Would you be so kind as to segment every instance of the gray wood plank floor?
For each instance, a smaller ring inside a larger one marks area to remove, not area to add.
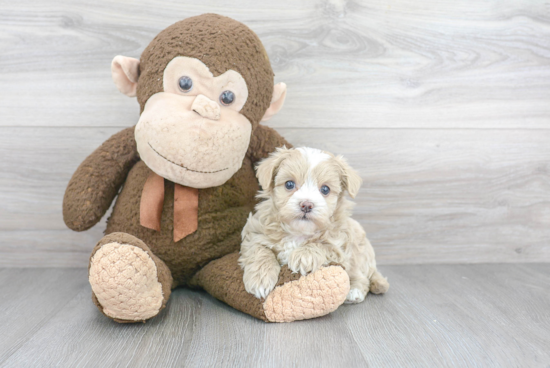
[[[287,324],[266,324],[234,310],[202,292],[179,289],[174,292],[167,308],[157,317],[145,324],[119,325],[102,316],[92,303],[85,269],[0,269],[0,365],[4,367],[153,367],[356,367],[360,366],[425,367],[550,367],[550,266],[546,264],[480,264],[476,265],[419,265],[385,266],[380,269],[391,281],[390,292],[383,296],[370,296],[360,305],[342,307],[330,315],[318,319]]]

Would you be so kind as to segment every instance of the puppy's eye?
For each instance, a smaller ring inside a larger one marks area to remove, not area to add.
[[[291,190],[295,188],[295,182],[291,181],[287,181],[285,184],[285,188],[288,190]]]
[[[328,186],[324,185],[320,188],[321,193],[326,196],[327,195],[330,193],[330,188]]]
[[[220,96],[220,100],[223,105],[227,106],[233,103],[233,102],[235,98],[235,94],[231,91],[228,90],[223,92],[222,93]]]
[[[192,89],[193,85],[192,79],[190,77],[186,76],[182,76],[178,81],[179,87],[183,92],[188,92]]]

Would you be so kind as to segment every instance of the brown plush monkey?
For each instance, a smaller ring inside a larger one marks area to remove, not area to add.
[[[334,310],[344,301],[349,289],[349,278],[340,266],[329,266],[303,277],[283,269],[277,286],[265,300],[259,300],[244,290],[241,270],[237,263],[242,229],[255,203],[255,194],[259,188],[252,166],[280,146],[289,144],[273,130],[259,124],[279,111],[285,99],[286,85],[273,83],[273,74],[268,57],[260,40],[248,27],[229,18],[213,14],[205,14],[178,22],[158,34],[144,51],[140,60],[118,56],[112,62],[113,79],[119,90],[129,96],[137,96],[142,113],[135,128],[128,128],[111,137],[79,166],[66,189],[63,206],[64,221],[74,231],[85,231],[99,221],[118,194],[112,214],[108,220],[106,234],[95,247],[90,258],[89,275],[94,302],[102,313],[118,322],[142,322],[157,315],[166,305],[172,289],[179,286],[203,288],[213,296],[246,313],[266,321],[290,321],[321,316]]]

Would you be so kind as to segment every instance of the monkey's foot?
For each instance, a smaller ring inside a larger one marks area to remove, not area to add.
[[[319,317],[332,312],[343,304],[350,289],[350,283],[348,275],[341,266],[335,265],[325,267],[305,276],[298,273],[293,273],[286,265],[281,268],[278,281],[273,291],[265,299],[259,299],[245,290],[243,279],[243,271],[238,263],[239,253],[232,253],[221,258],[210,262],[197,273],[190,282],[190,286],[202,287],[214,297],[247,314],[267,322],[288,322]]]
[[[296,274],[291,274],[289,269],[285,268],[282,273],[289,273],[285,275],[282,274],[278,285],[268,296],[263,304],[264,313],[268,321],[273,322],[288,322],[319,317],[335,311],[345,301],[350,289],[350,283],[348,275],[342,267],[338,266],[329,266],[320,269],[310,274],[301,277]],[[292,281],[288,281],[288,278],[295,278],[299,277]]]
[[[164,307],[169,297],[172,280],[170,272],[164,263],[150,252],[148,247],[138,239],[128,234],[122,233],[115,233],[105,236],[98,244],[91,255],[89,270],[89,279],[93,293],[92,298],[102,313],[118,322],[128,323],[144,321],[157,315]]]

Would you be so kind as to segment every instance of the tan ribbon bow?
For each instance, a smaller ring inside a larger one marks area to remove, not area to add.
[[[174,229],[173,234],[175,242],[179,241],[197,230],[198,224],[198,189],[184,186],[174,183]],[[151,171],[142,190],[142,195],[140,205],[140,224],[145,227],[153,230],[160,231],[160,225],[164,199],[164,178]]]

